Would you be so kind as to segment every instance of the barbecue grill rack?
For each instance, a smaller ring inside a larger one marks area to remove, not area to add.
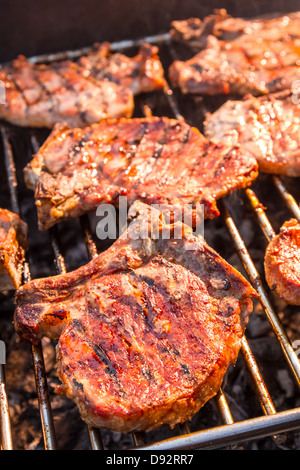
[[[300,428],[300,406],[280,412],[276,410],[269,391],[247,340],[247,329],[239,352],[252,383],[262,411],[261,416],[235,422],[230,407],[222,390],[212,400],[218,409],[222,425],[191,432],[189,423],[178,425],[171,436],[163,440],[147,443],[147,433],[132,433],[132,448],[158,450],[207,449],[230,447],[237,448],[244,442],[271,436],[279,446],[285,440],[285,433]],[[300,364],[298,356],[272,304],[269,293],[238,229],[239,220],[235,222],[236,206],[242,199],[247,208],[247,216],[254,219],[267,243],[276,233],[267,215],[267,211],[254,192],[253,187],[237,192],[241,195],[238,200],[233,196],[234,208],[229,196],[219,201],[218,206],[221,213],[220,219],[227,230],[245,273],[258,294],[259,301],[279,343],[288,369],[295,381],[297,387],[300,387]],[[186,97],[180,100],[180,94],[166,85],[163,89],[141,98],[136,98],[136,113],[168,115],[180,119],[186,119],[192,126],[201,127],[204,106],[200,98]],[[14,143],[15,138],[24,139],[25,131],[27,141],[26,146],[30,156],[35,153],[45,138],[42,131],[30,130],[22,130],[1,122],[0,126],[4,160],[4,164],[10,201],[10,209],[21,216],[24,220],[20,198],[20,182],[17,176]],[[54,450],[60,447],[56,439],[44,361],[42,345],[31,346],[44,446],[45,450]],[[112,51],[130,50],[145,42],[157,44],[167,78],[167,69],[170,61],[177,57],[176,47],[171,41],[169,33],[142,38],[138,41],[127,40],[112,44]],[[9,411],[9,402],[5,385],[5,365],[0,364],[0,413],[1,449],[6,450],[13,449],[13,444]],[[285,205],[287,217],[293,217],[300,220],[300,208],[294,196],[289,192],[285,180],[277,176],[270,176],[267,181],[271,192],[275,190]],[[57,274],[67,272],[65,260],[61,250],[58,231],[56,226],[48,231],[50,244],[54,255],[54,267]],[[83,238],[89,259],[95,258],[99,250],[91,228],[89,216],[85,215],[79,218]],[[74,59],[89,51],[89,47],[79,50],[33,57],[29,60],[35,63],[64,59]],[[88,427],[91,449],[96,450],[104,449],[101,433],[99,429]],[[23,283],[29,282],[31,278],[30,253],[24,268]],[[158,106],[158,113],[154,103],[165,103]],[[163,60],[163,50],[167,58]],[[28,230],[35,230],[34,226]],[[191,119],[191,106],[193,110]]]

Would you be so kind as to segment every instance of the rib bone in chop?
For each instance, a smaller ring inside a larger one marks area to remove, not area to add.
[[[65,125],[56,126],[45,143],[25,169],[25,179],[27,186],[35,190],[35,195],[40,229],[45,230],[66,217],[77,217],[88,211],[95,210],[102,203],[117,204],[119,195],[127,196],[129,206],[137,199],[149,204],[158,204],[167,210],[171,209],[182,217],[183,207],[189,205],[194,208],[197,203],[204,205],[205,217],[213,217],[219,214],[216,205],[216,199],[236,189],[249,185],[257,176],[257,163],[255,158],[239,148],[234,139],[225,145],[211,143],[196,129],[181,121],[160,117],[122,119],[102,122],[83,129],[72,129]],[[197,208],[194,215],[197,221]]]
[[[190,419],[218,390],[229,365],[235,363],[241,344],[241,339],[252,308],[251,298],[255,293],[247,281],[232,267],[207,245],[202,237],[194,237],[192,229],[178,222],[174,225],[167,225],[162,218],[163,214],[137,201],[131,208],[132,221],[127,230],[107,251],[103,252],[86,265],[70,273],[44,279],[34,280],[17,290],[14,322],[17,332],[26,340],[36,343],[45,335],[51,338],[59,338],[57,347],[58,375],[62,383],[58,391],[65,394],[78,405],[83,419],[92,426],[109,428],[116,431],[151,430],[164,423],[171,425]],[[138,237],[139,233],[145,233],[145,223],[149,236]],[[174,232],[182,234],[174,238]]]

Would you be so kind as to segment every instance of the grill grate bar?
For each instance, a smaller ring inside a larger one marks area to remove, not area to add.
[[[282,180],[282,179],[277,176],[273,176],[273,181],[275,185],[282,197],[285,201],[287,206],[293,215],[297,220],[300,220],[300,208],[293,196],[289,193]]]
[[[0,364],[0,434],[0,438],[1,436],[0,442],[2,450],[13,450],[13,444],[12,440],[10,418],[9,413],[8,402],[5,384],[5,371],[4,364]]]
[[[63,51],[55,53],[38,55],[39,56],[33,56],[27,60],[32,63],[47,63],[55,61],[66,60],[73,60],[78,58],[83,55],[87,54],[93,50],[93,46],[89,46],[74,50]],[[156,44],[164,43],[170,39],[170,35],[168,32],[160,34],[148,36],[141,39],[131,40],[132,39],[112,42],[110,45],[110,50],[113,52],[120,51],[124,51],[131,48],[141,46],[143,43]]]
[[[268,242],[273,238],[276,234],[272,226],[267,217],[263,207],[252,189],[248,188],[245,192],[251,204],[252,208],[256,214],[258,221],[263,232]]]
[[[137,448],[140,450],[149,450],[153,451],[166,450],[183,450],[218,449],[228,445],[234,444],[237,442],[243,442],[259,438],[264,438],[278,432],[282,433],[293,430],[297,430],[300,426],[300,407],[295,409],[276,413],[277,414],[254,418],[231,424],[230,426],[225,425],[202,431],[195,432],[181,437],[175,437],[146,446]]]

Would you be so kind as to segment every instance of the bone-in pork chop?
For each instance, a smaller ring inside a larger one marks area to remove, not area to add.
[[[232,267],[207,245],[202,237],[195,237],[191,229],[179,222],[174,225],[165,224],[161,213],[137,201],[131,208],[132,221],[127,230],[108,250],[100,254],[88,264],[70,273],[48,278],[34,280],[20,288],[16,293],[15,329],[24,339],[37,344],[43,335],[57,339],[58,375],[62,383],[58,391],[65,394],[78,405],[83,420],[93,426],[124,432],[153,429],[166,422],[171,426],[191,418],[218,390],[229,366],[235,363],[241,344],[241,339],[252,308],[251,297],[256,294],[247,281]]]

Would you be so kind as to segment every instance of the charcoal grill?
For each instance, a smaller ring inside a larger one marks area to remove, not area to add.
[[[216,397],[210,401],[216,405],[220,418],[220,423],[198,430],[191,429],[190,422],[176,427],[167,438],[153,438],[153,432],[149,443],[148,434],[132,433],[132,448],[158,450],[201,449],[223,448],[229,446],[234,449],[248,441],[271,437],[279,446],[285,440],[285,433],[294,431],[300,428],[300,407],[296,405],[277,410],[261,370],[247,340],[247,330],[242,342],[240,355],[252,384],[260,406],[261,414],[245,419],[235,421],[225,393],[221,388]],[[260,304],[271,327],[272,333],[278,341],[286,366],[299,392],[300,382],[300,364],[298,355],[273,303],[271,293],[268,289],[261,274],[262,259],[259,260],[260,266],[253,259],[239,230],[239,215],[242,211],[246,217],[255,222],[257,232],[262,234],[264,244],[273,238],[279,226],[275,213],[264,207],[269,205],[257,195],[266,184],[269,192],[280,199],[283,204],[286,218],[294,217],[300,220],[300,210],[297,202],[298,194],[292,194],[290,190],[290,180],[274,176],[260,176],[251,188],[241,191],[218,202],[221,215],[217,223],[223,225],[238,255],[240,264],[257,293]],[[32,129],[20,129],[1,122],[1,133],[4,177],[8,197],[7,208],[19,214],[24,220],[22,195],[24,188],[20,163],[18,143],[22,142],[23,168],[45,139],[45,132]],[[164,89],[136,99],[136,115],[148,114],[163,115],[187,120],[189,124],[201,127],[202,118],[207,106],[216,106],[216,103],[189,97],[183,98],[180,93],[166,85]],[[45,450],[60,449],[60,444],[57,440],[47,381],[42,344],[31,348],[43,439]],[[168,32],[160,31],[156,34],[128,40],[123,38],[112,43],[112,51],[134,51],[141,42],[150,42],[159,46],[161,58],[166,71],[171,60],[178,57],[178,48],[172,43]],[[5,365],[1,364],[0,373],[0,413],[1,449],[14,449],[9,409],[9,399],[5,383]],[[58,229],[56,225],[48,231],[49,241],[53,254],[54,265],[50,267],[48,275],[66,273],[67,269]],[[95,238],[89,215],[84,215],[79,220],[83,239],[87,252],[88,259],[94,258],[102,248]],[[68,58],[75,58],[88,51],[88,47],[32,56],[30,60],[34,62],[46,62]],[[100,430],[88,426],[88,432],[91,450],[99,450],[105,448]],[[29,252],[24,271],[24,284],[32,278],[31,252]],[[182,18],[190,16],[201,16],[196,9],[184,13]],[[37,229],[35,224],[29,224],[30,237]],[[169,21],[178,17],[171,17],[171,9],[164,21],[169,25]],[[254,12],[258,14],[266,10],[256,8]],[[31,211],[35,211],[33,196]],[[152,8],[160,8],[155,2]],[[232,14],[241,14],[237,9]],[[276,227],[269,221],[274,219]],[[174,8],[176,2],[170,2]],[[211,13],[206,10],[203,14]]]

